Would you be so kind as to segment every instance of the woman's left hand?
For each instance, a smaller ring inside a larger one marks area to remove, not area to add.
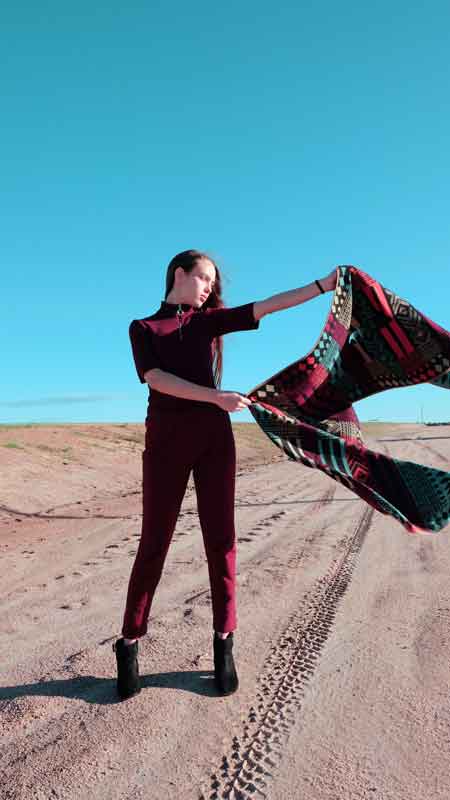
[[[334,268],[327,276],[319,281],[321,285],[325,291],[331,291],[335,289],[337,280],[337,268]]]

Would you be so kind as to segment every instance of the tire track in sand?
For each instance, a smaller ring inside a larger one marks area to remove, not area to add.
[[[291,615],[283,631],[271,649],[259,679],[255,705],[251,706],[244,722],[241,736],[235,736],[227,753],[223,755],[220,768],[210,776],[208,788],[204,784],[200,789],[199,800],[249,800],[256,797],[266,797],[267,778],[271,777],[282,756],[283,748],[297,719],[297,712],[301,706],[305,688],[313,674],[322,649],[330,633],[340,600],[348,588],[359,553],[372,521],[374,509],[368,505],[364,510],[350,539],[346,544],[344,551],[331,565],[326,573],[305,597],[300,606]]]
[[[444,466],[439,468],[441,469],[446,468],[446,470],[449,470],[449,459],[445,456],[438,450],[427,443],[422,445],[421,450],[425,449],[435,456],[435,458]],[[422,442],[419,443],[422,444]]]

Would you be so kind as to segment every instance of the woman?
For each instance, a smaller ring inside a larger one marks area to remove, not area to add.
[[[257,329],[261,318],[266,314],[301,303],[335,287],[336,270],[322,280],[263,300],[229,308],[223,306],[220,269],[207,254],[196,250],[187,250],[174,256],[167,268],[165,298],[156,314],[131,322],[129,332],[136,369],[140,382],[150,386],[143,454],[143,503],[142,532],[129,582],[121,637],[113,644],[118,668],[117,691],[122,699],[140,692],[138,664],[138,639],[146,633],[151,605],[192,469],[197,499],[199,517],[208,565],[212,602],[214,636],[213,641],[215,684],[220,694],[230,694],[238,688],[238,679],[232,653],[236,616],[235,592],[236,546],[234,511],[236,454],[229,412],[244,410],[252,402],[240,392],[221,390],[223,335],[236,331]]]

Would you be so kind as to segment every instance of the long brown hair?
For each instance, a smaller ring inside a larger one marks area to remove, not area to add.
[[[212,308],[220,308],[225,306],[221,295],[222,291],[222,280],[219,268],[213,259],[206,253],[194,249],[190,249],[179,253],[172,258],[167,268],[166,279],[165,300],[173,286],[174,282],[175,272],[178,267],[182,267],[185,272],[190,273],[199,260],[203,258],[207,259],[214,265],[216,273],[215,282],[210,294],[201,309]],[[220,388],[222,379],[223,361],[223,336],[218,336],[213,339],[213,369],[214,381],[216,388]]]

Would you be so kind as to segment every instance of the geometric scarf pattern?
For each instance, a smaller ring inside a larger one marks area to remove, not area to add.
[[[357,267],[346,265],[337,268],[337,279],[331,306],[324,328],[311,351],[255,387],[246,396],[253,402],[248,408],[265,434],[292,459],[308,467],[319,469],[354,492],[381,513],[392,515],[410,532],[437,532],[450,521],[450,472],[409,461],[393,458],[367,448],[364,443],[358,418],[351,404],[361,399],[392,388],[424,383],[450,389],[450,333]]]

